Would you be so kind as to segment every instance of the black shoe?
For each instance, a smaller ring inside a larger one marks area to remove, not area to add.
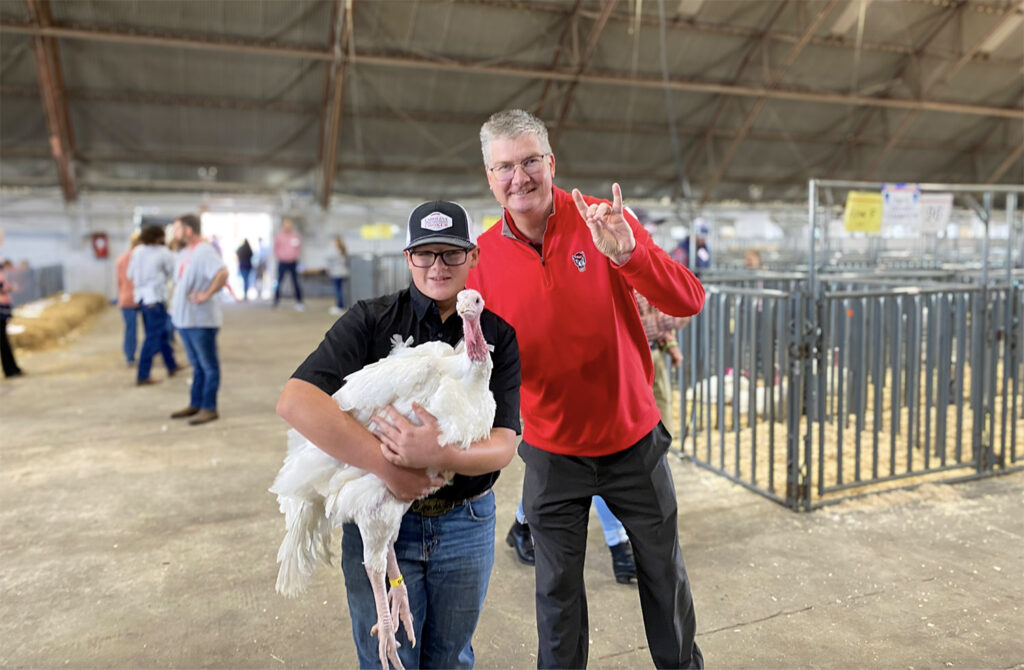
[[[509,546],[514,548],[518,559],[522,563],[531,566],[535,564],[535,553],[532,538],[528,524],[514,521],[510,529],[506,538],[506,542]]]
[[[613,570],[616,582],[623,584],[630,584],[631,580],[636,578],[636,569],[632,549],[628,540],[623,542],[609,547],[612,557]]]

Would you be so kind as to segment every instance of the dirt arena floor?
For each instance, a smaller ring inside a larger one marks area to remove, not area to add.
[[[306,313],[295,313],[288,301],[276,312],[265,303],[227,306],[220,344],[223,377],[219,421],[196,428],[167,418],[188,402],[189,369],[169,381],[158,364],[159,385],[138,388],[120,356],[121,315],[110,307],[58,349],[19,356],[26,377],[0,383],[0,667],[42,668],[351,668],[355,659],[339,569],[322,570],[305,597],[290,601],[275,594],[275,556],[284,525],[268,488],[284,456],[286,424],[273,413],[282,384],[331,324],[326,302],[312,301]],[[1024,472],[956,486],[935,486],[871,497],[807,514],[796,514],[671,455],[680,509],[679,528],[697,609],[699,640],[709,668],[1024,668]],[[497,483],[498,508],[495,568],[475,644],[480,668],[528,668],[536,666],[532,570],[518,564],[504,540],[519,494],[523,465],[517,457]],[[586,569],[591,625],[590,668],[651,668],[635,586],[616,585],[595,513],[592,520]]]

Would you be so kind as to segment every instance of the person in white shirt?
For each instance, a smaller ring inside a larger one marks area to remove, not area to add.
[[[133,298],[142,313],[145,332],[145,337],[139,357],[136,378],[137,386],[153,384],[159,382],[151,376],[152,361],[158,352],[162,355],[169,376],[173,376],[177,369],[167,327],[168,316],[166,306],[168,295],[167,283],[173,277],[174,257],[165,244],[165,233],[161,226],[147,226],[140,233],[138,246],[132,251],[126,274],[134,286]]]

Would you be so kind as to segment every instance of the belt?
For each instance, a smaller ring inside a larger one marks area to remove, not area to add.
[[[489,488],[481,493],[466,499],[456,501],[446,500],[430,497],[421,498],[413,501],[410,507],[410,511],[424,517],[436,517],[443,516],[457,507],[464,505],[470,502],[478,500],[490,493],[491,489]]]

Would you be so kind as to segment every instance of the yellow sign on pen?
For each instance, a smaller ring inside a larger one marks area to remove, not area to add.
[[[483,231],[486,231],[496,223],[501,220],[501,216],[490,215],[486,215],[481,218],[481,227]]]
[[[849,191],[844,212],[844,227],[846,231],[851,232],[880,233],[882,218],[882,194],[878,192]]]
[[[396,226],[389,223],[376,223],[374,224],[368,224],[360,226],[360,235],[362,239],[390,239],[395,237]]]

